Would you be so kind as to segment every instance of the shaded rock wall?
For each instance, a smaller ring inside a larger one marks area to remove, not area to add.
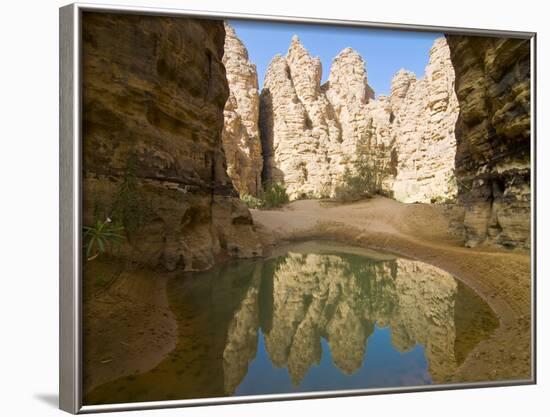
[[[467,237],[467,245],[473,246],[486,242],[511,247],[530,247],[530,40],[471,37],[448,35],[447,39],[456,76],[455,86],[460,108],[456,131],[457,148],[456,157],[456,174],[458,182],[458,194],[460,203],[466,207],[464,223]]]
[[[83,21],[83,179],[84,185],[83,220],[85,225],[112,215],[114,202],[126,204],[128,210],[145,210],[140,217],[140,227],[128,232],[129,244],[124,250],[149,265],[190,270],[207,268],[223,256],[249,256],[259,250],[247,208],[240,202],[227,174],[221,136],[224,121],[223,110],[229,92],[222,59],[224,48],[224,30],[222,22],[183,18],[96,13],[85,13]],[[121,184],[131,176],[140,199],[139,204],[121,199]]]
[[[249,62],[247,50],[230,25],[225,22],[225,29],[226,33],[223,59],[230,91],[229,97],[225,105],[224,112],[225,121],[222,136],[227,163],[227,171],[235,187],[240,194],[258,195],[262,187],[261,175],[263,166],[263,160],[259,130],[259,103],[258,78],[255,65]]]

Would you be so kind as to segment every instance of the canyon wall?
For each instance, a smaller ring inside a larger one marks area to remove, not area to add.
[[[456,158],[456,172],[459,202],[466,208],[464,223],[468,247],[487,242],[509,247],[530,248],[530,115],[530,40],[447,35],[456,77],[455,86],[460,108],[456,132],[457,147]]]
[[[258,78],[255,65],[249,62],[247,50],[230,25],[225,22],[225,30],[226,34],[223,61],[230,90],[229,97],[225,105],[224,112],[225,121],[222,136],[223,144],[227,162],[227,171],[235,187],[240,195],[248,194],[256,197],[262,188],[262,181],[261,176],[263,165],[263,160],[259,129],[259,103]]]
[[[96,13],[84,13],[83,22],[83,224],[89,225],[109,217],[124,224],[129,242],[120,251],[144,263],[169,269],[195,270],[208,268],[217,260],[229,256],[250,256],[259,253],[260,249],[252,228],[252,220],[247,208],[240,200],[226,172],[226,163],[222,144],[223,112],[229,93],[222,57],[224,52],[224,27],[221,21],[167,17]]]
[[[411,71],[401,70],[393,77],[390,95],[376,98],[368,83],[364,59],[355,51],[348,47],[334,58],[327,82],[321,85],[321,61],[310,55],[297,37],[293,37],[287,54],[275,56],[268,68],[258,106],[254,68],[250,69],[246,49],[229,28],[226,49],[228,74],[237,73],[236,68],[245,68],[245,76],[229,75],[231,96],[227,103],[224,135],[230,175],[239,191],[255,195],[260,192],[258,173],[263,152],[262,182],[283,182],[291,199],[333,197],[347,170],[354,172],[361,161],[366,161],[374,179],[374,191],[407,203],[457,202],[465,208],[464,225],[467,247],[485,243],[509,247],[530,248],[530,50],[528,40],[449,36],[435,40],[423,78],[417,78]],[[239,96],[250,96],[248,108],[238,105]],[[253,117],[259,113],[259,133]]]
[[[341,183],[347,167],[352,170],[358,158],[365,158],[376,178],[378,190],[403,202],[428,202],[452,200],[456,195],[456,185],[453,180],[455,149],[454,128],[458,111],[458,105],[454,90],[454,72],[451,64],[448,47],[444,38],[436,40],[431,50],[425,76],[417,80],[413,73],[401,70],[393,79],[391,96],[374,99],[374,92],[368,84],[364,59],[355,51],[347,47],[333,60],[328,81],[321,86],[321,64],[319,58],[312,58],[298,38],[294,36],[286,56],[275,56],[267,71],[260,101],[260,125],[264,158],[264,181],[284,182],[291,198],[332,196],[336,187]]]
[[[444,38],[439,38],[434,43],[430,51],[429,61],[423,78],[417,80],[413,72],[399,71],[393,79],[390,100],[390,107],[392,114],[392,122],[390,128],[397,159],[396,173],[392,188],[393,196],[396,200],[408,203],[415,202],[440,202],[456,198],[457,189],[454,174],[454,161],[456,149],[455,125],[459,110],[458,103],[454,90],[454,71],[451,64],[449,48]]]

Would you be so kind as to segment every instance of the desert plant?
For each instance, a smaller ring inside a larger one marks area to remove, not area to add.
[[[254,209],[258,209],[263,207],[263,201],[259,198],[253,196],[249,194],[243,194],[240,198],[248,207]]]
[[[448,202],[448,199],[440,195],[439,195],[431,198],[430,201],[431,204],[444,204]]]
[[[125,238],[122,233],[124,232],[124,227],[118,224],[114,224],[108,217],[105,221],[97,220],[93,226],[84,226],[84,243],[86,250],[86,259],[89,261],[95,259],[102,253],[106,252],[121,244]]]
[[[343,175],[341,184],[336,186],[334,195],[337,200],[348,202],[355,201],[359,199],[367,196],[367,191],[363,180],[360,176],[356,174],[352,174],[351,170],[347,166]]]
[[[286,194],[286,189],[282,183],[269,183],[265,185],[265,189],[261,195],[261,200],[263,201],[262,208],[276,208],[280,207],[289,202],[289,197],[287,193]]]
[[[148,202],[139,187],[139,181],[135,174],[136,168],[136,158],[130,157],[127,164],[121,183],[118,185],[115,196],[112,208],[112,217],[123,225],[125,230],[130,233],[134,232],[143,226],[151,215],[152,209],[150,202]]]
[[[354,164],[354,171],[346,167],[340,184],[335,189],[335,198],[339,200],[348,202],[358,200],[362,198],[366,198],[381,192],[381,186],[382,172],[377,162],[371,162],[365,158],[358,158]]]

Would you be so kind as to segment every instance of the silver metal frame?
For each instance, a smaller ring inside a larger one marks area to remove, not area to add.
[[[298,17],[183,10],[175,9],[75,3],[60,8],[60,199],[60,280],[59,284],[60,310],[60,356],[59,407],[71,414],[206,405],[334,397],[488,387],[535,384],[536,378],[536,158],[536,33],[512,31],[369,22]],[[187,16],[209,18],[224,18],[263,21],[350,26],[370,28],[439,32],[462,35],[523,38],[531,40],[531,223],[532,297],[531,301],[532,370],[530,379],[473,383],[462,383],[376,389],[366,389],[229,397],[84,406],[82,396],[82,367],[81,322],[82,318],[81,267],[81,95],[81,14],[86,11],[165,16]]]

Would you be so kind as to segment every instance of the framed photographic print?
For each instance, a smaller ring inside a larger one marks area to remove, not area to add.
[[[60,8],[60,408],[72,413],[526,384],[535,383],[534,305],[535,283],[535,33],[129,7],[73,4]]]

